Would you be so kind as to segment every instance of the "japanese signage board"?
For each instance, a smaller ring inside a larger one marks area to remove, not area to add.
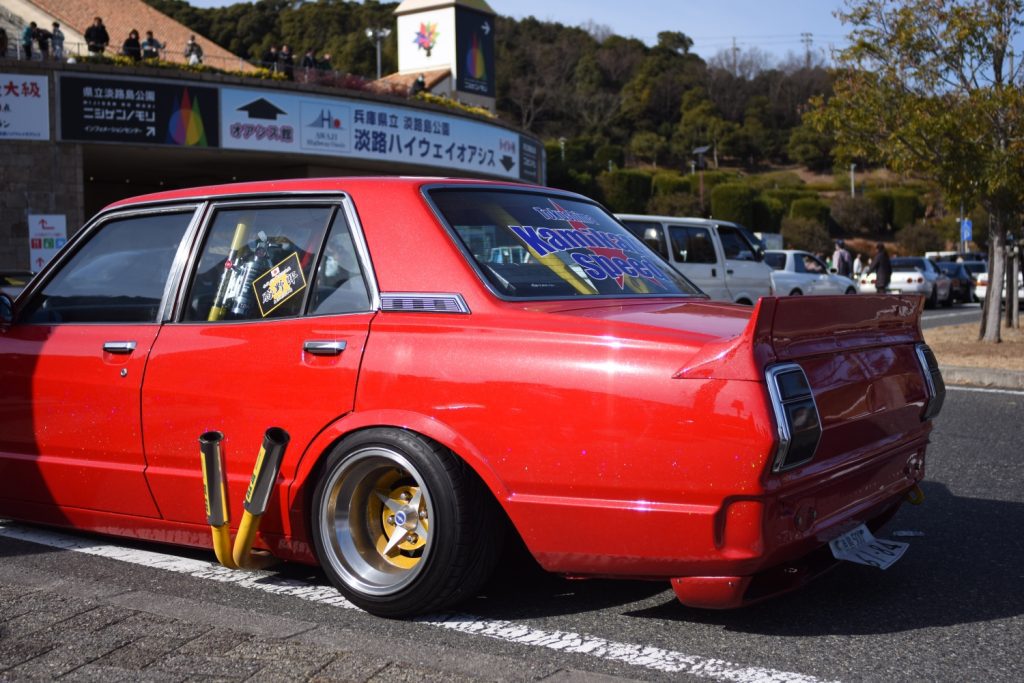
[[[48,77],[22,74],[0,73],[0,139],[13,140],[33,140],[46,141],[50,139]]]
[[[355,99],[306,96],[262,90],[224,87],[221,91],[221,147],[262,151],[287,151],[437,167],[448,172],[480,173],[513,179],[541,182],[540,147],[534,142],[502,127],[442,113]],[[520,150],[524,140],[530,149]]]
[[[54,215],[31,214],[28,216],[29,230],[30,264],[32,272],[37,272],[63,247],[67,240],[66,217],[62,215]]]
[[[426,10],[398,16],[397,23],[398,60],[400,71],[404,73],[451,68],[455,54],[454,8],[448,8],[437,10]]]
[[[59,79],[60,103],[60,137],[65,140],[134,143],[199,147],[217,147],[219,143],[219,108],[217,89],[183,82],[69,75],[61,75]]]
[[[456,7],[456,87],[458,91],[489,97],[495,97],[495,74],[494,17],[461,7]]]

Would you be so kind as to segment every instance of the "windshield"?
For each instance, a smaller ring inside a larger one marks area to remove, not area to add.
[[[527,192],[469,189],[437,189],[430,192],[430,197],[447,223],[451,227],[488,281],[501,295],[518,298],[551,298],[612,296],[619,297],[654,296],[700,296],[700,291],[597,205],[565,198]]]

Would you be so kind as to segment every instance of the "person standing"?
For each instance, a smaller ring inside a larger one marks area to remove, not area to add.
[[[280,72],[281,70],[289,81],[293,80],[294,76],[294,56],[288,44],[283,44],[279,54]]]
[[[145,40],[141,43],[142,57],[144,59],[158,59],[161,51],[165,48],[165,45],[156,40],[151,30],[147,30]]]
[[[261,58],[261,64],[263,68],[276,73],[278,70],[278,48],[274,45],[270,45],[267,50],[262,53]]]
[[[51,34],[52,34],[52,39],[53,56],[56,61],[63,61],[64,57],[64,45],[65,37],[58,22],[53,22]]]
[[[22,56],[24,60],[32,60],[32,45],[36,35],[37,25],[35,22],[31,22],[23,29],[21,42],[22,46]]]
[[[121,51],[122,55],[127,57],[138,63],[142,58],[142,49],[138,31],[134,28],[129,31],[128,36],[123,43]]]
[[[203,63],[203,51],[201,47],[195,40],[195,35],[191,35],[189,40],[186,45],[184,51],[184,56],[188,65],[198,65]]]
[[[852,268],[854,278],[859,277],[863,271],[864,265],[859,252],[854,257]]]
[[[48,61],[50,57],[50,44],[52,37],[51,32],[41,27],[36,29],[35,34],[36,41],[39,49],[40,55],[42,61]]]
[[[886,249],[884,243],[878,242],[876,246],[876,253],[864,274],[868,275],[875,272],[876,280],[875,284],[877,292],[882,293],[886,292],[889,286],[891,280],[892,270],[890,259]]]
[[[832,267],[835,268],[838,274],[845,277],[850,277],[852,270],[852,261],[850,253],[846,250],[844,241],[840,239],[835,241],[835,250],[832,256]]]
[[[97,16],[94,19],[93,25],[86,29],[85,36],[88,49],[92,56],[96,57],[101,56],[106,49],[110,41],[109,35],[103,23],[102,18]]]

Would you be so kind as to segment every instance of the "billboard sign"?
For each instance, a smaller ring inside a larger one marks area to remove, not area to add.
[[[59,80],[60,102],[60,139],[89,142],[111,142],[198,147],[218,147],[220,137],[218,95],[217,89],[185,82],[70,75],[60,75]]]
[[[46,263],[50,261],[59,249],[63,247],[67,240],[66,215],[52,215],[30,214],[28,218],[29,230],[30,268],[33,273],[39,272]]]
[[[34,140],[45,141],[50,140],[48,77],[8,73],[0,73],[0,139],[13,140]]]
[[[456,90],[482,96],[495,97],[495,74],[494,17],[456,6]]]

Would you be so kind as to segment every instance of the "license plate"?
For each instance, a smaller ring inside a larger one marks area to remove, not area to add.
[[[900,294],[902,290],[898,289],[893,289],[895,288],[887,290],[888,293],[896,294]]]
[[[909,543],[875,538],[868,528],[864,524],[832,540],[829,544],[833,555],[836,559],[849,561],[879,568],[885,570],[901,558],[909,546]]]

